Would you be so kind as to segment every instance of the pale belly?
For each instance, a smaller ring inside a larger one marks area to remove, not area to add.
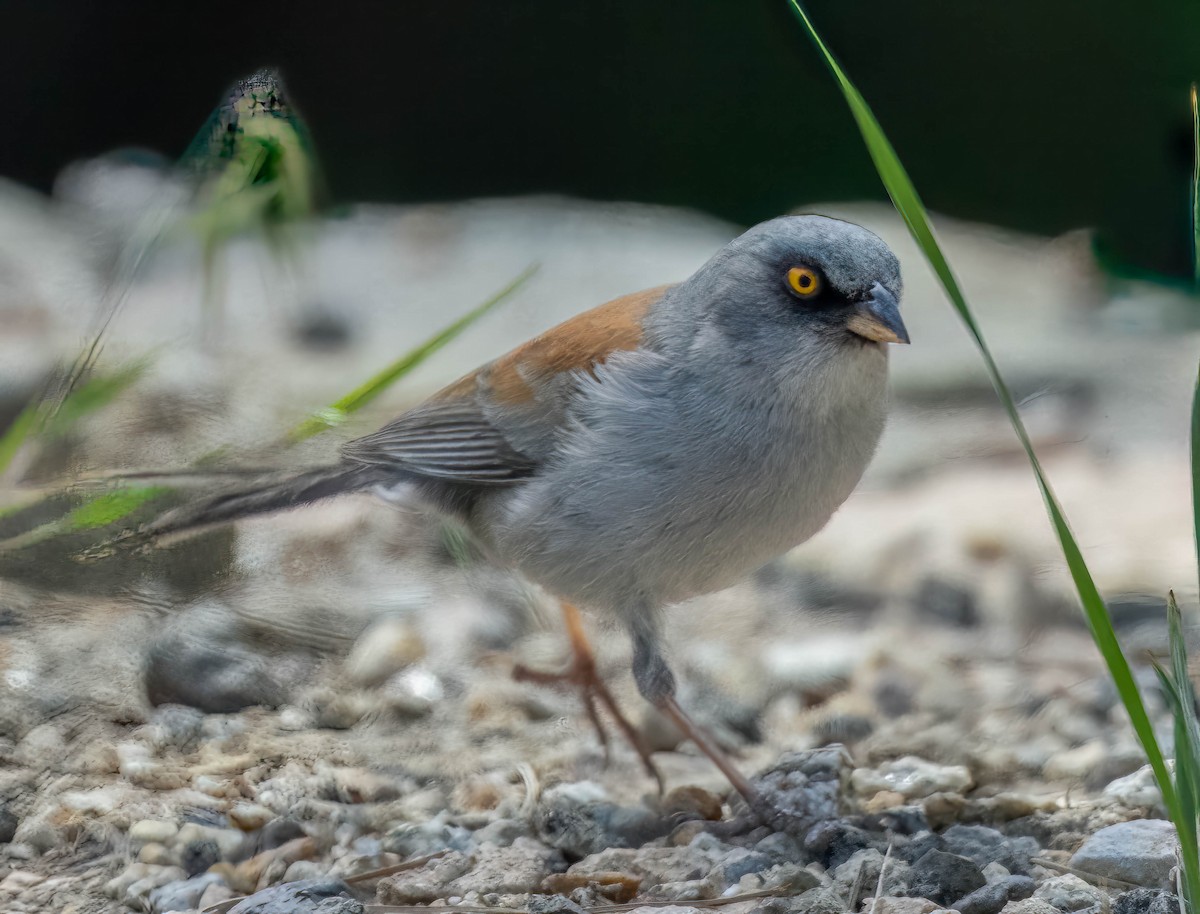
[[[866,421],[798,427],[793,435],[749,436],[746,441],[717,444],[705,438],[677,438],[673,453],[659,460],[639,459],[627,451],[595,455],[594,461],[576,462],[508,496],[501,510],[503,534],[492,539],[501,558],[560,597],[590,607],[625,613],[630,605],[661,606],[727,587],[819,531],[856,486],[874,451],[883,425],[882,408]],[[746,443],[760,439],[771,443],[763,449]]]

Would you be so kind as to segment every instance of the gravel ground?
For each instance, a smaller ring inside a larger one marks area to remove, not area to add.
[[[600,619],[590,620],[602,672],[640,730],[667,782],[662,794],[618,738],[603,746],[573,691],[514,681],[516,664],[554,670],[567,662],[556,611],[539,592],[476,561],[438,519],[356,497],[206,535],[116,567],[78,564],[60,541],[0,555],[0,908],[6,912],[362,912],[422,905],[553,914],[669,907],[674,914],[720,905],[734,914],[1147,912],[1175,912],[1173,830],[1070,594],[1035,490],[961,334],[893,216],[880,207],[811,207],[863,221],[893,242],[905,265],[911,350],[896,354],[893,421],[869,478],[824,533],[739,586],[674,609],[669,637],[685,703],[750,774],[773,813],[753,816],[709,763],[636,697],[625,642]],[[315,405],[328,401],[538,259],[543,269],[518,299],[424,369],[378,416],[567,314],[610,296],[686,274],[735,229],[685,212],[532,199],[392,210],[367,209],[313,230],[308,280],[264,296],[262,258],[249,243],[235,251],[228,315],[216,342],[197,343],[194,256],[182,241],[164,250],[139,277],[109,345],[109,363],[162,346],[148,377],[126,397],[17,469],[0,503],[18,507],[63,475],[151,464],[182,466],[218,442],[248,454]],[[1112,608],[1166,745],[1171,728],[1146,657],[1164,646],[1163,593],[1170,585],[1194,605],[1185,439],[1195,332],[1180,329],[1182,303],[1154,287],[1109,284],[1090,271],[1078,237],[1045,242],[947,222],[943,230]],[[101,192],[120,178],[150,192],[150,181],[95,165],[49,203],[9,188],[0,195],[0,235],[9,254],[0,282],[0,404],[19,402],[52,360],[74,352],[130,214]],[[0,517],[0,539],[46,518],[20,512]],[[295,332],[317,314],[339,343]],[[337,444],[319,440],[293,457],[306,463]]]

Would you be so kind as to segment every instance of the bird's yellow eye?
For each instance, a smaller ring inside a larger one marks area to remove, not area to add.
[[[802,298],[810,298],[814,296],[820,291],[821,285],[820,278],[812,268],[798,266],[790,268],[787,274],[787,281],[790,288],[795,294]]]

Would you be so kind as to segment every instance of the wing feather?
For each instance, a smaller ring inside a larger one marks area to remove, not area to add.
[[[423,476],[467,483],[490,485],[512,484],[531,475],[536,468],[536,462],[515,449],[473,401],[443,401],[433,400],[403,415],[373,434],[347,443],[342,450],[343,457],[350,461],[369,465],[390,464]]]
[[[427,477],[477,485],[511,485],[534,474],[554,447],[559,427],[566,421],[570,394],[580,373],[592,371],[615,351],[634,349],[642,343],[642,320],[652,305],[664,296],[667,286],[619,298],[572,318],[458,381],[371,435],[348,442],[341,451],[347,461],[366,465],[390,467]]]

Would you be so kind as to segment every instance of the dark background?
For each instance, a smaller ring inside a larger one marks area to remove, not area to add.
[[[66,162],[126,145],[179,155],[232,81],[267,63],[282,67],[292,98],[311,126],[333,201],[419,201],[540,192],[685,205],[748,224],[809,201],[883,196],[844,102],[784,0],[588,0],[396,0],[392,2],[4,3],[0,4],[0,174],[46,190]],[[1094,225],[1105,242],[1132,265],[1180,274],[1189,271],[1190,82],[1200,76],[1200,4],[1191,0],[946,2],[942,0],[810,0],[807,9],[888,130],[929,206],[944,213],[1047,234]]]

